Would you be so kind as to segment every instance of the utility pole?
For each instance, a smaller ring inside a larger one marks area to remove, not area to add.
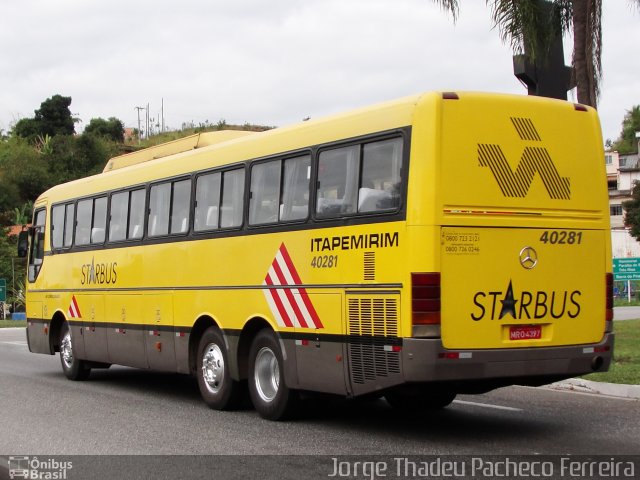
[[[135,107],[133,108],[137,110],[138,124],[138,142],[140,145],[141,139],[141,126],[140,121],[141,123],[140,116],[140,110],[144,110],[146,108],[144,107]]]

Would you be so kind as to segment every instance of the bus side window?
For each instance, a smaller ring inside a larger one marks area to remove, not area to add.
[[[93,201],[90,199],[85,200],[78,201],[76,222],[75,229],[75,245],[81,246],[90,244],[90,233],[92,218]]]
[[[42,265],[44,258],[44,247],[45,229],[46,209],[41,209],[35,212],[34,226],[31,231],[31,250],[29,258],[28,273],[28,281],[33,282],[36,280]]]
[[[400,195],[402,159],[402,138],[397,138],[389,140],[364,144],[363,151],[361,181],[358,197],[358,212],[372,212],[394,210],[400,207]]]
[[[255,225],[278,222],[278,215],[280,192],[280,184],[281,160],[266,162],[253,165],[251,172],[251,194],[249,204],[249,225]]]
[[[144,188],[135,190],[130,193],[130,201],[129,216],[127,234],[127,239],[140,239],[143,235],[143,229],[145,210],[146,192]]]
[[[171,187],[171,183],[162,183],[164,184],[153,185],[150,190],[150,199],[148,225],[149,236],[156,236],[167,235],[169,232],[169,218]]]
[[[126,239],[126,231],[129,202],[129,192],[120,192],[112,195],[111,198],[110,217],[109,228],[109,242],[120,241]]]
[[[105,241],[106,231],[106,227],[107,201],[107,197],[102,197],[94,199],[93,212],[93,219],[91,231],[91,243],[94,244],[102,243]]]
[[[66,205],[65,210],[65,215],[64,238],[64,247],[71,247],[73,241],[74,227],[75,204],[71,203]]]
[[[356,213],[356,206],[358,191],[360,145],[353,146],[324,151],[320,153],[318,164],[318,176],[316,213],[318,217],[334,217]]]
[[[196,204],[194,216],[194,230],[198,232],[210,230],[214,230],[219,228],[219,210],[221,182],[221,173],[217,172],[199,176],[196,181]]]
[[[237,169],[235,170],[227,171],[223,173],[222,197],[220,224],[220,228],[228,228],[238,227],[242,226],[244,190],[244,177],[245,179],[244,169]]]
[[[191,179],[174,182],[172,186],[173,188],[170,229],[170,234],[178,234],[188,232],[191,186]]]
[[[282,192],[282,198],[280,208],[280,221],[287,221],[307,219],[308,214],[310,171],[310,155],[299,157],[284,160],[284,178]]]
[[[52,208],[51,221],[51,245],[52,249],[59,249],[63,247],[64,226],[65,220],[65,205],[57,205]]]

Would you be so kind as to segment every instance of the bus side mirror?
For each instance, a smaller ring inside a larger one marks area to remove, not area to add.
[[[18,257],[23,258],[27,256],[28,248],[28,243],[29,231],[23,231],[19,233],[18,238],[17,253]]]

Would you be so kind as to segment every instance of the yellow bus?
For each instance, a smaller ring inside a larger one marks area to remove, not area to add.
[[[63,372],[72,380],[87,379],[91,369],[114,364],[195,375],[204,401],[214,409],[232,409],[248,395],[260,415],[274,420],[293,414],[303,391],[347,396],[383,396],[392,407],[416,410],[445,407],[460,393],[481,393],[507,385],[537,385],[608,368],[612,354],[612,283],[607,190],[600,127],[595,110],[581,105],[543,98],[463,92],[431,92],[267,132],[219,132],[192,137],[109,160],[103,173],[51,188],[37,199],[29,238],[27,291],[28,343],[31,352],[53,354],[59,351]]]

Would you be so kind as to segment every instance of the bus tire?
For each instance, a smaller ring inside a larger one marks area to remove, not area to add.
[[[76,381],[86,380],[89,376],[91,370],[85,361],[78,359],[73,352],[73,346],[71,332],[68,323],[64,322],[61,327],[60,332],[59,343],[60,359],[63,372],[68,379]]]
[[[418,392],[392,391],[385,393],[385,399],[390,406],[396,410],[403,411],[410,413],[414,413],[422,411],[438,410],[446,407],[452,403],[456,396],[455,392],[448,390],[426,390]]]
[[[200,340],[197,353],[197,380],[201,395],[204,401],[210,408],[218,410],[231,410],[239,407],[242,401],[243,391],[241,383],[233,379],[230,374],[228,355],[223,336],[218,328],[212,326],[205,331]]]
[[[252,402],[256,410],[262,418],[273,420],[284,420],[293,416],[297,411],[299,403],[299,397],[298,392],[287,387],[284,380],[284,366],[283,357],[279,342],[274,332],[269,329],[263,329],[257,334],[252,343],[249,355],[249,391]]]

